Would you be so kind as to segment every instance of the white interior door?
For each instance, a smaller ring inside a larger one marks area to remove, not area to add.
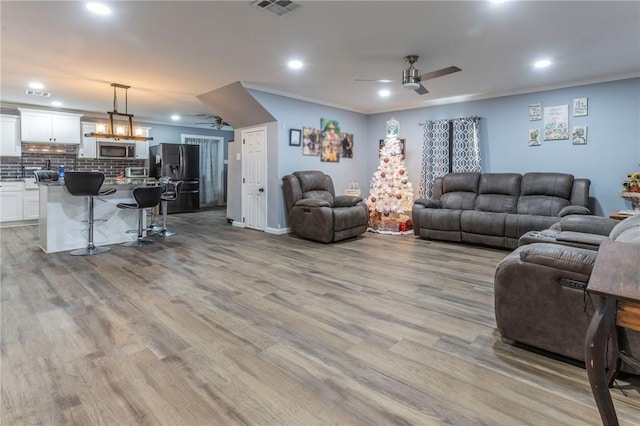
[[[242,132],[243,148],[243,218],[245,226],[251,228],[266,231],[266,202],[267,198],[266,189],[266,128],[262,128],[249,129]]]

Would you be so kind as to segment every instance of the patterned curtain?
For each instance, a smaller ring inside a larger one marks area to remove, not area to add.
[[[480,152],[478,132],[479,133],[479,117],[469,117],[467,118],[459,118],[453,120],[453,134],[452,165],[452,172],[478,172],[482,171],[481,164]]]
[[[432,194],[432,189],[435,179],[451,172],[481,172],[481,161],[479,143],[479,117],[468,117],[449,120],[428,121],[423,124],[424,136],[420,190],[420,197],[430,198]],[[450,146],[450,133],[452,137],[452,143]]]
[[[444,175],[449,172],[449,120],[440,120],[436,121],[429,121],[423,124],[424,136],[421,177],[420,189],[419,196],[425,198],[430,198],[432,195],[432,190],[433,184],[436,178]]]

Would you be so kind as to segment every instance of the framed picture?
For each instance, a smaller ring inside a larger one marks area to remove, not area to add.
[[[308,156],[319,156],[321,151],[320,130],[315,128],[303,127],[302,154]]]
[[[586,145],[587,143],[587,126],[575,126],[573,127],[572,138],[572,144],[575,145]]]
[[[576,117],[583,116],[587,116],[588,114],[588,100],[587,96],[582,98],[575,98],[573,101],[573,116]]]
[[[534,104],[530,104],[529,107],[529,121],[537,121],[542,119],[542,110],[541,103],[538,103]]]
[[[529,146],[539,146],[541,145],[540,136],[540,130],[538,129],[529,129]]]
[[[341,145],[341,158],[353,158],[353,153],[354,141],[353,134],[347,133],[340,133]]]
[[[320,136],[321,146],[321,152],[320,156],[322,162],[339,162],[341,151],[340,128],[338,121],[329,119],[321,118],[321,132]]]
[[[544,109],[544,141],[555,140],[569,140],[568,105],[558,105],[560,106],[546,107]]]
[[[302,135],[302,131],[299,129],[290,129],[290,136],[289,145],[292,146],[300,146],[301,144]]]

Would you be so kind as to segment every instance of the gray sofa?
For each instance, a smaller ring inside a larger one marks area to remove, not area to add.
[[[289,226],[293,233],[305,238],[325,243],[334,242],[357,236],[367,231],[368,222],[368,208],[361,197],[355,197],[342,195],[336,196],[333,183],[331,177],[319,171],[299,171],[283,177],[283,189],[288,211]]]
[[[517,248],[519,238],[529,231],[546,229],[558,221],[564,216],[572,214],[590,214],[588,207],[590,179],[575,179],[571,174],[553,173],[527,173],[523,175],[516,173],[450,173],[434,181],[433,197],[429,199],[421,198],[414,202],[412,214],[414,233],[424,239],[430,239],[480,244],[503,248]]]
[[[576,241],[584,245],[586,240],[596,242],[589,248],[576,247],[563,243],[535,243],[522,245],[504,258],[497,266],[494,281],[496,323],[501,335],[506,339],[542,349],[577,360],[584,361],[586,332],[597,303],[596,296],[589,295],[585,290],[597,256],[601,232],[612,225],[609,218],[582,216],[562,219],[565,225],[569,222]],[[640,244],[640,215],[636,215],[615,224],[606,239],[631,244]],[[626,349],[636,356],[640,356],[640,333],[627,331]],[[624,370],[629,372],[640,373],[628,366]]]

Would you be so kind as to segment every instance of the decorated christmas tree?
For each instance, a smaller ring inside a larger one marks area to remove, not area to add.
[[[404,141],[398,138],[399,132],[399,122],[392,118],[386,124],[386,137],[381,143],[379,154],[380,163],[371,180],[370,193],[368,201],[370,215],[369,230],[384,233],[401,233],[412,230],[411,217],[411,211],[413,203],[413,190],[406,171]]]

